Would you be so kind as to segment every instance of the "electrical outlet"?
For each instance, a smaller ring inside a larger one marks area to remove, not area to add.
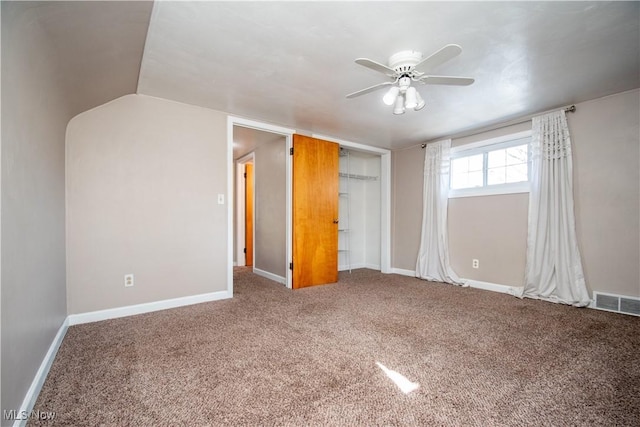
[[[134,275],[132,274],[126,274],[124,277],[124,286],[127,287],[133,287],[134,285]]]
[[[472,262],[472,266],[474,269],[478,269],[479,267],[479,260],[477,259],[473,259]]]

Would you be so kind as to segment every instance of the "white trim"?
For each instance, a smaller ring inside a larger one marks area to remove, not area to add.
[[[462,278],[461,280],[465,282],[469,287],[474,288],[513,295],[514,295],[513,290],[513,286],[498,284],[489,282],[485,282],[471,279],[466,279]]]
[[[227,203],[227,272],[226,285],[227,293],[231,298],[233,295],[233,259],[234,237],[233,200],[232,196],[234,193],[234,181],[233,144],[233,136],[234,118],[231,116],[227,116],[227,193],[226,197]]]
[[[319,134],[312,134],[312,137],[315,138],[338,143],[343,146],[345,146],[357,151],[361,151],[369,153],[384,154],[390,153],[390,150],[353,142],[337,138]]]
[[[228,119],[232,121],[234,125],[236,125],[248,128],[270,132],[285,135],[289,135],[297,133],[295,130],[279,126],[253,120],[232,116],[228,116]]]
[[[457,189],[449,188],[448,198],[470,197],[522,193],[526,193],[530,192],[530,160],[528,164],[529,177],[527,181],[511,183],[489,185],[487,176],[488,172],[487,157],[490,152],[520,145],[529,145],[531,141],[531,129],[519,132],[505,135],[451,148],[451,161],[460,158],[477,155],[482,155],[483,159],[483,185],[478,187],[463,188]],[[450,180],[452,176],[450,173]]]
[[[338,143],[343,146],[353,150],[373,154],[377,154],[381,156],[380,186],[381,195],[380,204],[381,223],[380,246],[381,251],[380,266],[380,272],[387,274],[392,273],[391,262],[391,227],[390,223],[391,219],[391,151],[387,149],[370,146],[324,135],[318,134],[312,134],[312,137]]]
[[[296,131],[292,129],[229,115],[227,118],[228,127],[227,131],[227,147],[229,153],[227,166],[230,170],[230,179],[233,180],[233,167],[234,165],[232,156],[233,148],[233,126],[239,126],[283,135],[286,139],[287,149],[288,151],[292,145],[292,136]],[[292,259],[292,213],[291,194],[292,182],[291,159],[287,153],[286,168],[286,193],[286,235],[287,243],[286,248],[287,256],[286,277],[285,281],[287,287],[291,288],[292,276],[288,266]],[[233,255],[233,230],[234,226],[232,205],[229,206],[231,210],[229,215],[228,230],[229,235],[231,236],[228,243],[229,247],[229,253]],[[229,279],[231,295],[233,290],[233,274],[232,257],[229,261]]]
[[[391,152],[387,150],[387,153],[381,156],[381,209],[380,215],[381,229],[380,240],[381,244],[380,253],[380,272],[387,274],[392,273],[391,262],[391,174]]]
[[[67,316],[63,322],[52,342],[27,392],[20,408],[17,414],[30,414],[35,404],[59,348],[68,329],[69,323]],[[13,424],[14,427],[21,427],[26,425],[28,419],[16,419]]]
[[[244,252],[244,244],[241,243],[245,241],[245,186],[239,184],[243,180],[246,167],[244,163],[235,162],[236,170],[236,184],[235,188],[236,198],[235,202],[236,210],[235,224],[236,230],[236,261],[234,265],[239,266],[246,266],[246,255]]]
[[[376,264],[372,264],[368,263],[363,266],[363,268],[379,271],[381,271],[381,266]]]
[[[259,276],[275,281],[281,284],[286,285],[286,278],[254,267],[252,272]]]
[[[400,275],[405,276],[412,277],[416,277],[416,273],[415,270],[402,269],[398,268],[392,268],[391,271],[391,273]]]
[[[285,267],[286,273],[286,279],[285,284],[287,288],[292,289],[292,272],[289,268],[289,266],[292,262],[293,230],[292,218],[293,202],[293,182],[292,156],[289,154],[293,145],[293,135],[287,135],[286,138],[285,166],[286,182],[286,206],[285,210],[286,232],[286,263]]]
[[[504,293],[513,295],[513,287],[511,286],[487,282],[480,281],[471,279],[467,279],[461,278],[462,281],[471,288],[475,288],[485,290],[501,293]],[[395,274],[411,277],[416,277],[416,274],[414,270],[403,269],[397,268],[393,268],[392,271]]]
[[[359,263],[355,264],[347,264],[339,265],[338,267],[338,271],[346,271],[364,268],[367,268],[365,264],[363,263]]]
[[[189,296],[146,303],[96,311],[70,315],[67,317],[69,326],[118,318],[168,309],[208,302],[232,298],[232,291],[228,290]]]
[[[503,184],[491,185],[484,187],[477,187],[458,189],[450,189],[448,195],[448,199],[455,198],[484,196],[508,194],[529,193],[530,191],[530,181],[523,181],[523,182]]]

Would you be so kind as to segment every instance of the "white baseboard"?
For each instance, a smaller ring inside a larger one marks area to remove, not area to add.
[[[365,264],[364,268],[370,269],[373,270],[379,271],[381,270],[381,266],[376,264]]]
[[[68,324],[69,326],[123,317],[185,306],[224,299],[232,298],[232,294],[227,290],[215,292],[183,297],[140,304],[77,314],[68,315]]]
[[[69,326],[145,313],[223,299],[231,298],[232,294],[228,290],[153,302],[85,313],[69,315],[64,320],[52,342],[29,388],[17,413],[21,418],[14,421],[13,427],[21,427],[25,426],[44,383]]]
[[[286,278],[254,267],[252,272],[260,276],[277,282],[282,284],[286,284]]]
[[[402,269],[396,268],[392,268],[391,271],[394,275],[395,274],[412,277],[416,277],[416,275],[415,270]]]
[[[513,287],[511,286],[480,281],[475,280],[471,279],[462,279],[465,283],[471,287],[500,293],[504,293],[513,295]]]
[[[24,419],[19,419],[15,420],[13,426],[18,427],[25,426],[28,420],[28,416],[31,412],[44,383],[59,348],[67,331],[69,325],[68,316],[63,322],[52,342],[27,392],[20,408],[17,414],[25,415]]]
[[[358,264],[344,265],[339,265],[338,267],[338,271],[345,271],[357,269],[366,268],[366,265],[363,263],[356,263]]]
[[[471,279],[461,279],[470,287],[502,293],[513,294],[513,287],[511,286],[504,285],[487,282],[479,281]],[[392,268],[392,273],[410,277],[416,277],[415,271],[406,269]]]

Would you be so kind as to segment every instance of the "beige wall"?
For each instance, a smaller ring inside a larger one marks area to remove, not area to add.
[[[1,295],[1,410],[18,410],[35,375],[49,347],[66,316],[65,277],[64,141],[66,124],[69,117],[69,108],[58,80],[55,57],[51,53],[46,33],[33,24],[34,16],[24,12],[26,5],[15,5],[2,2],[2,59],[1,230]]]
[[[450,260],[452,267],[460,277],[486,282],[514,286],[523,286],[526,257],[528,205],[528,193],[493,196],[457,198],[449,200],[448,222],[449,236]],[[531,121],[453,140],[451,146],[459,146],[515,133],[531,129]],[[472,259],[479,259],[479,269],[472,269]]]
[[[573,145],[576,225],[586,281],[590,289],[632,296],[640,296],[640,224],[640,90],[635,90],[579,104],[576,113],[569,115],[569,124]]]
[[[67,290],[69,315],[179,297],[227,290],[227,206],[217,204],[217,194],[227,194],[226,115],[211,110],[140,95],[128,95],[75,117],[68,125],[66,150],[67,198]],[[123,277],[130,273],[135,275],[135,287],[124,288]]]
[[[523,286],[526,251],[528,202],[528,193],[522,194],[501,195],[478,197],[469,197],[450,199],[448,212],[450,261],[452,268],[461,277],[485,282],[516,286]],[[479,269],[472,269],[472,259],[479,259]]]
[[[82,111],[128,93],[135,91],[145,38],[152,7],[152,2],[10,2],[2,1],[2,10],[2,245],[2,333],[1,410],[18,409],[42,361],[66,315],[65,256],[65,129],[70,118]]]
[[[274,141],[262,143],[256,148],[254,161],[255,195],[255,232],[254,236],[255,244],[255,252],[254,267],[285,279],[287,265],[286,254],[286,139],[283,137]]]
[[[640,95],[638,89],[608,97],[577,104],[577,112],[568,116],[574,150],[574,193],[576,209],[576,225],[588,289],[640,297],[640,274],[639,270],[640,248],[640,175],[640,129]],[[507,285],[522,285],[526,253],[526,233],[528,198],[526,194],[451,199],[448,213],[451,263],[458,274],[465,278]],[[422,162],[425,153],[418,147],[393,153],[394,201],[393,267],[414,270],[418,247],[422,206]],[[519,125],[454,140],[451,145],[457,146],[530,128],[530,121]],[[480,269],[470,269],[473,257],[480,260]]]

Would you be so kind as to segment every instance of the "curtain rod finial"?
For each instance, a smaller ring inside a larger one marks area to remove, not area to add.
[[[421,143],[421,148],[424,149],[425,148],[427,144],[423,143],[422,145]]]

